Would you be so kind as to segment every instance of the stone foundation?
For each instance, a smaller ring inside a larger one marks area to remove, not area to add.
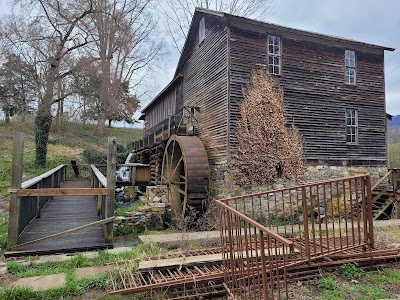
[[[210,166],[211,175],[210,180],[210,186],[211,194],[213,199],[219,199],[237,196],[252,193],[262,192],[270,190],[278,189],[295,186],[301,183],[318,181],[351,176],[355,176],[370,173],[372,185],[387,173],[388,169],[386,166],[369,167],[365,166],[330,166],[326,165],[308,166],[303,176],[302,176],[296,180],[286,180],[278,179],[275,183],[267,185],[259,185],[247,188],[240,187],[234,183],[234,179],[232,175],[229,171],[226,164],[219,164]]]
[[[137,211],[125,213],[125,216],[115,218],[114,223],[114,231],[115,235],[122,235],[132,233],[140,233],[145,231],[146,229],[151,230],[158,230],[163,229],[171,223],[171,207],[167,198],[167,187],[160,185],[158,186],[150,186],[146,187],[146,192],[143,196],[139,196],[139,200],[144,204]],[[138,189],[131,189],[136,192]]]
[[[170,205],[165,203],[149,203],[139,208],[137,212],[129,212],[124,216],[119,216],[115,218],[114,223],[114,235],[123,235],[133,233],[140,233],[146,230],[160,230],[165,228],[166,224],[170,222],[170,214],[171,212]]]

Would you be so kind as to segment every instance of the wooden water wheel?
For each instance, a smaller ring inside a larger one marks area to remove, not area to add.
[[[163,158],[161,178],[164,184],[168,185],[168,197],[172,207],[173,212],[178,215],[185,216],[191,207],[198,214],[204,212],[208,195],[209,183],[209,168],[207,154],[203,144],[199,138],[195,136],[183,136],[173,135],[169,139],[165,149]]]

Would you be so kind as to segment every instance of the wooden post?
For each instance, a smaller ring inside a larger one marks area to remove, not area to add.
[[[168,118],[168,133],[167,140],[171,135],[171,115],[169,115]]]
[[[393,190],[393,197],[396,197],[397,191],[398,187],[399,189],[398,182],[398,169],[393,169],[392,174]]]
[[[41,211],[40,206],[41,196],[36,196],[36,217],[39,218],[40,218],[40,215]],[[44,186],[41,184],[44,182],[42,181],[41,181],[37,183],[37,187],[36,188],[40,189]]]
[[[374,245],[374,241],[373,224],[373,220],[372,201],[372,190],[371,179],[369,175],[367,176],[366,177],[367,199],[367,214],[368,230],[369,244],[373,249]]]
[[[302,192],[302,211],[304,227],[304,235],[307,260],[308,258],[310,264],[311,261],[310,258],[311,258],[310,249],[309,236],[308,219],[308,215],[307,202],[306,198],[307,198],[306,188],[304,186],[301,188]]]
[[[19,230],[21,203],[21,198],[16,196],[16,189],[20,189],[22,181],[23,159],[23,154],[25,134],[19,132],[14,134],[13,141],[12,173],[11,184],[10,210],[9,215],[8,240],[8,250],[17,245],[19,236]]]
[[[116,172],[116,137],[109,137],[108,140],[107,168],[107,185],[108,193],[106,202],[105,213],[105,218],[109,218],[114,216],[115,202],[115,194]],[[105,224],[105,238],[107,242],[111,242],[113,239],[113,222]]]

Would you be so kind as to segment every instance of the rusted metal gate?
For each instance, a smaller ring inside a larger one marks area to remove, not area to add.
[[[290,270],[306,265],[311,266],[312,262],[324,260],[329,265],[330,261],[334,264],[333,257],[351,251],[364,252],[374,247],[371,198],[371,187],[370,176],[364,175],[311,183],[277,190],[231,198],[217,201],[221,228],[221,241],[223,254],[224,284],[229,295],[234,299],[289,299],[287,283]]]

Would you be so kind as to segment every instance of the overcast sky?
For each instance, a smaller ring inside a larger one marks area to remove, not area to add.
[[[394,115],[400,115],[400,15],[400,1],[395,0],[284,0],[275,0],[273,14],[267,17],[265,21],[291,27],[342,37],[399,49],[394,52],[385,51],[385,75],[387,112]],[[166,66],[164,72],[155,78],[158,88],[152,95],[156,95],[172,78],[179,56],[171,52],[166,61]],[[5,14],[8,10],[7,0],[0,0],[0,14]],[[142,103],[143,108],[147,103]]]

